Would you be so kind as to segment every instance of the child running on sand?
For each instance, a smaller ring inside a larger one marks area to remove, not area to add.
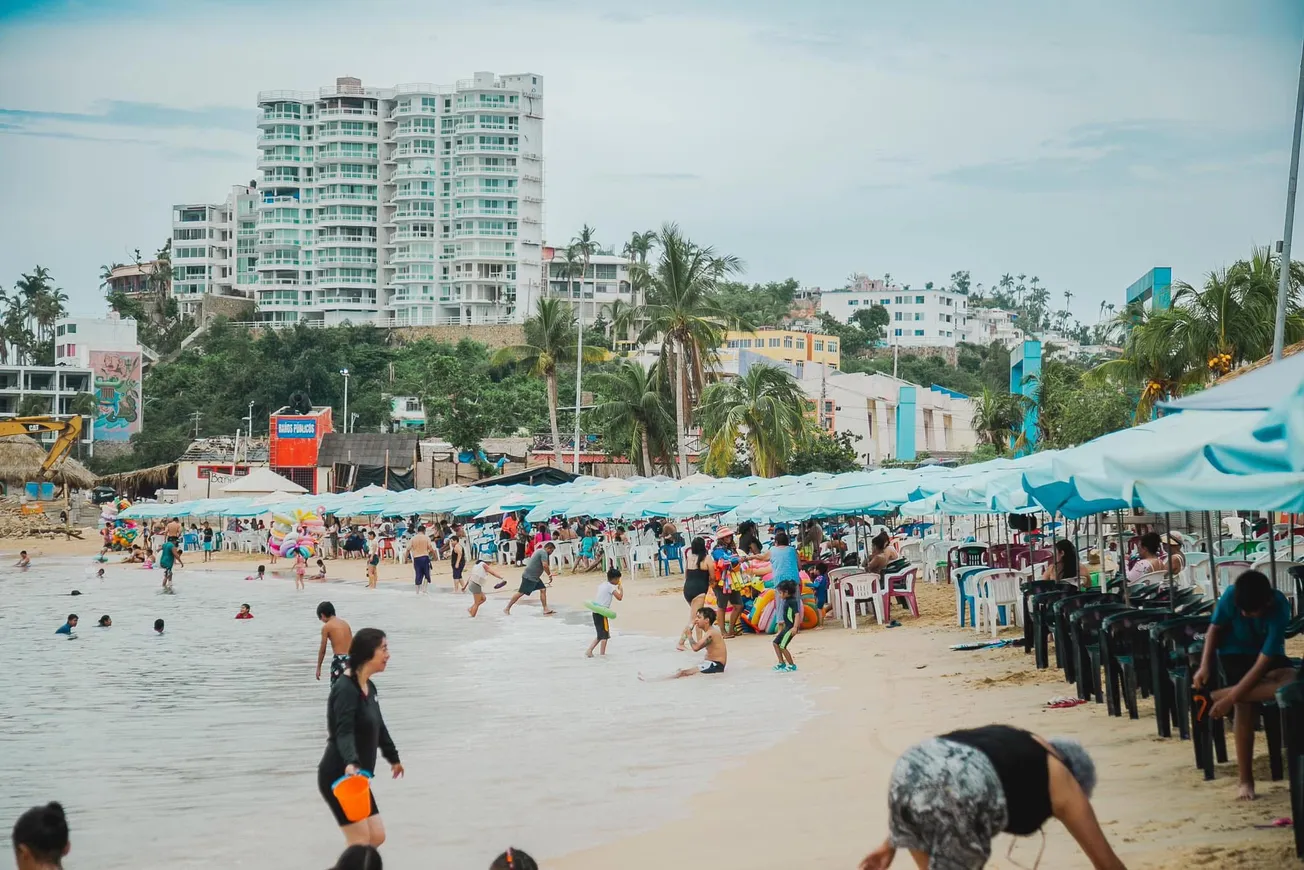
[[[803,603],[796,583],[791,580],[782,580],[775,589],[779,596],[776,600],[776,630],[773,640],[774,647],[778,662],[772,670],[781,672],[798,670],[788,648],[791,641],[799,633],[803,614]]]
[[[307,564],[306,559],[301,551],[296,553],[294,564],[295,584],[297,589],[304,589],[305,585],[304,580],[307,568]]]
[[[710,607],[703,607],[698,610],[693,626],[703,633],[701,641],[691,641],[691,646],[694,651],[705,650],[704,659],[697,667],[683,669],[666,677],[649,678],[640,673],[639,680],[650,681],[674,679],[699,674],[719,674],[724,672],[727,664],[727,648],[724,636],[716,622],[717,616],[716,611]]]
[[[488,599],[484,588],[490,575],[503,581],[502,575],[498,573],[496,569],[483,559],[478,559],[472,567],[468,579],[467,586],[473,597],[473,604],[468,610],[469,615],[473,618],[477,615],[480,606]]]
[[[614,600],[623,600],[623,590],[621,586],[621,571],[614,566],[607,570],[606,579],[598,586],[593,603],[610,610]],[[599,648],[599,654],[605,656],[608,641],[610,637],[610,620],[595,611],[592,615],[596,632],[596,636],[586,652],[586,657],[593,658],[595,648]]]

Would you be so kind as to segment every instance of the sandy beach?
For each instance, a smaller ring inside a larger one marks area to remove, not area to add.
[[[774,680],[801,679],[813,687],[820,715],[778,747],[720,768],[712,765],[712,746],[686,746],[684,750],[702,759],[707,790],[684,801],[679,818],[645,833],[620,837],[620,819],[612,819],[611,843],[547,860],[549,870],[596,870],[617,867],[653,870],[682,864],[758,868],[851,868],[886,835],[886,784],[898,753],[917,741],[959,727],[998,722],[1080,739],[1095,756],[1101,778],[1094,803],[1109,839],[1129,868],[1271,868],[1294,866],[1290,829],[1261,830],[1253,827],[1290,814],[1287,783],[1269,781],[1262,734],[1258,742],[1259,801],[1234,802],[1235,764],[1219,765],[1217,779],[1206,783],[1196,769],[1190,742],[1156,737],[1152,702],[1142,700],[1139,721],[1109,718],[1102,704],[1055,710],[1044,707],[1049,698],[1074,694],[1057,671],[1038,672],[1020,648],[952,652],[948,645],[980,638],[954,624],[954,593],[950,586],[920,584],[920,618],[893,608],[901,627],[864,626],[853,632],[834,625],[801,634],[792,647],[801,672],[773,675]],[[687,622],[680,577],[640,576],[626,582],[626,598],[619,606],[613,650],[619,650],[619,633],[636,632],[673,639]],[[1048,823],[1041,867],[1069,870],[1090,867],[1059,822]],[[5,541],[4,558],[25,548],[36,561],[46,556],[92,556],[97,549],[93,530],[84,541],[43,540]],[[600,575],[559,575],[549,594],[550,604],[575,605],[591,597]],[[1012,860],[1005,857],[1013,838],[998,838],[990,868],[1033,867],[1042,840],[1036,836],[1015,842]],[[766,637],[746,636],[730,642],[730,659],[767,666],[774,658]],[[330,581],[361,583],[363,560],[328,560]],[[382,584],[411,583],[411,567],[387,562],[380,567]],[[224,568],[263,562],[271,570],[288,568],[252,556],[223,553],[214,560]],[[451,585],[447,561],[435,563],[435,583]],[[510,593],[520,569],[504,568]],[[499,592],[485,606],[502,608],[506,595]],[[202,553],[187,554],[187,566],[200,566]],[[782,819],[784,837],[766,830]],[[683,653],[684,666],[697,661],[699,654]],[[908,856],[900,855],[894,867],[910,866]],[[719,682],[721,692],[729,692],[728,674]],[[785,762],[801,758],[799,769]]]

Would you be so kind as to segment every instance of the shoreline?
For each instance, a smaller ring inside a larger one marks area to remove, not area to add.
[[[1235,802],[1235,762],[1218,765],[1216,780],[1206,783],[1195,766],[1190,742],[1156,737],[1152,700],[1141,699],[1139,720],[1109,718],[1102,704],[1050,711],[1047,699],[1075,693],[1058,671],[1039,671],[1020,647],[952,652],[949,644],[989,638],[954,626],[954,592],[944,584],[919,584],[920,618],[898,613],[901,628],[886,629],[874,624],[854,632],[836,625],[802,633],[792,647],[800,672],[766,677],[803,680],[814,708],[793,733],[767,749],[743,752],[716,768],[711,746],[685,747],[705,764],[674,817],[637,832],[606,831],[608,843],[549,856],[544,863],[551,870],[596,870],[618,866],[639,870],[706,861],[718,867],[786,868],[809,867],[852,868],[887,835],[886,786],[897,755],[915,742],[960,727],[999,722],[1081,740],[1096,759],[1101,779],[1094,802],[1107,837],[1128,867],[1162,870],[1206,866],[1238,870],[1294,865],[1291,830],[1253,828],[1290,813],[1287,783],[1269,781],[1263,735],[1255,742],[1259,801]],[[619,654],[622,632],[674,639],[687,621],[687,607],[680,593],[683,576],[657,577],[641,572],[627,586],[613,626],[613,653]],[[26,548],[34,559],[94,556],[99,541],[13,539],[0,559]],[[1042,866],[1072,870],[1091,867],[1061,824],[1048,823]],[[597,572],[559,575],[548,591],[550,604],[578,608],[601,580]],[[1019,839],[1011,862],[1005,857],[1012,838],[1001,835],[993,845],[992,868],[1032,867],[1041,839]],[[730,642],[730,661],[768,669],[774,658],[768,639],[746,636]],[[364,583],[364,560],[329,560],[327,583]],[[209,566],[225,571],[267,563],[263,555],[219,553]],[[390,589],[412,582],[411,565],[381,564],[379,582]],[[483,605],[503,607],[521,569],[504,567],[508,585]],[[765,835],[765,823],[773,817],[799,820],[784,837]],[[190,552],[177,582],[206,568],[200,552]],[[437,586],[452,585],[447,561],[437,561],[432,572]],[[682,653],[685,668],[702,654]],[[909,857],[899,855],[894,866],[909,866]],[[729,692],[728,675],[720,679],[720,691]],[[532,606],[520,618],[541,616]],[[729,833],[754,830],[742,838]]]

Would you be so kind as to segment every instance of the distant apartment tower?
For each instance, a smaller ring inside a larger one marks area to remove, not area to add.
[[[955,347],[967,330],[968,320],[968,296],[945,288],[904,288],[877,280],[862,279],[850,288],[821,292],[819,303],[821,311],[844,323],[849,321],[858,312],[879,304],[888,310],[889,318],[886,333],[888,344],[904,347]]]
[[[530,73],[501,76],[480,72],[451,86],[416,84],[374,89],[349,76],[315,92],[267,91],[259,93],[259,190],[251,229],[256,258],[254,291],[260,320],[273,323],[314,322],[326,325],[367,322],[405,325],[521,322],[529,313],[540,288],[543,199],[542,156],[542,77]]]
[[[542,253],[544,280],[542,293],[548,297],[566,300],[582,315],[586,325],[594,323],[600,315],[611,321],[612,304],[618,301],[631,306],[641,305],[643,300],[635,299],[630,274],[631,261],[623,256],[596,253],[590,257],[587,271],[582,279],[579,274],[583,262],[572,265],[566,262],[566,249],[543,246]]]
[[[238,251],[240,219],[251,222],[257,200],[257,189],[252,185],[235,185],[222,203],[195,203],[174,205],[172,211],[172,280],[171,295],[176,299],[182,316],[199,317],[204,296],[252,297],[252,283],[257,277],[252,271],[252,259],[255,255],[250,244]]]

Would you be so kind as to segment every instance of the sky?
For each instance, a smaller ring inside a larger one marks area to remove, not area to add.
[[[968,269],[974,282],[990,286],[1004,273],[1035,275],[1085,323],[1096,322],[1102,302],[1121,304],[1125,287],[1155,265],[1190,283],[1281,237],[1304,12],[1294,0],[1110,0],[1074,4],[1021,0],[663,0],[654,6],[611,0],[374,0],[370,2],[217,0],[0,0],[0,286],[39,263],[49,268],[77,314],[103,311],[99,266],[158,248],[169,234],[172,204],[221,200],[230,185],[255,178],[256,93],[268,89],[313,90],[347,74],[379,88],[412,81],[450,84],[477,71],[538,73],[544,80],[545,240],[561,245],[586,223],[617,248],[633,232],[676,221],[693,240],[744,260],[748,282],[797,278],[804,286],[841,287],[853,271],[919,285]]]

